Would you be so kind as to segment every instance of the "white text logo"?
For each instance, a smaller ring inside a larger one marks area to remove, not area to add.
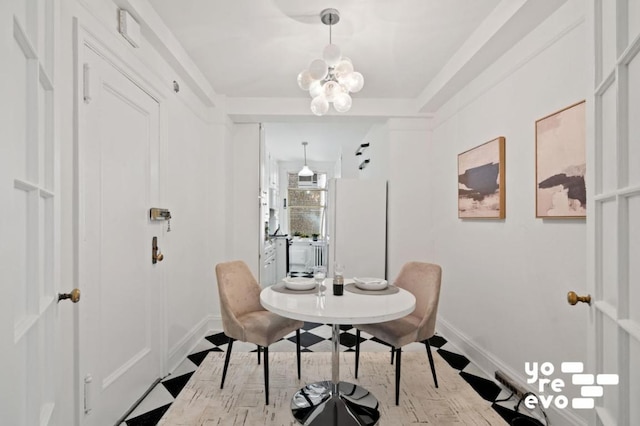
[[[565,379],[554,377],[555,367],[551,362],[525,362],[525,371],[528,385],[537,383],[537,395],[529,394],[525,396],[524,403],[527,408],[532,409],[539,403],[545,408],[549,408],[552,404],[561,410],[569,406],[569,399],[562,393],[565,386]],[[574,409],[591,409],[595,407],[595,398],[604,396],[604,386],[617,385],[619,381],[618,374],[583,374],[584,366],[582,362],[561,362],[560,372],[571,375],[570,381],[572,385],[580,386],[580,397],[572,398],[570,406]]]

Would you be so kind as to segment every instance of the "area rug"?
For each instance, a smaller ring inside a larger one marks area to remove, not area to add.
[[[219,389],[225,353],[211,351],[158,424],[164,426],[226,426],[283,425],[292,426],[297,424],[290,411],[291,398],[296,391],[307,383],[331,379],[331,353],[302,353],[302,380],[296,379],[296,353],[278,352],[269,354],[270,385],[270,405],[264,406],[263,366],[257,364],[256,353],[232,353],[224,389]],[[402,369],[400,405],[395,406],[395,366],[391,365],[389,353],[361,353],[359,379],[354,379],[354,352],[342,352],[340,356],[340,380],[360,384],[373,393],[380,403],[379,409],[381,416],[378,425],[486,425],[506,425],[505,421],[491,408],[491,404],[483,399],[459,376],[458,371],[452,368],[438,356],[433,356],[438,376],[439,388],[435,389],[426,353],[408,352],[402,354]]]

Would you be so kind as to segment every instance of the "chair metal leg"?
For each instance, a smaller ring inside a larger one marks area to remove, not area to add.
[[[223,389],[224,384],[226,376],[228,366],[232,350],[233,343],[235,339],[229,337],[227,352],[225,356],[225,360],[220,388]]]
[[[297,364],[297,368],[298,378],[300,381],[301,377],[301,356],[300,335],[300,329],[296,330],[296,346]]]
[[[435,388],[438,388],[438,383],[435,368],[434,362],[430,346],[429,339],[427,339],[424,341],[430,365],[432,374],[434,380]]]
[[[268,347],[264,347],[264,370],[265,392],[265,405],[269,405],[269,380],[268,359]]]
[[[260,365],[261,361],[261,348],[258,344],[257,347],[257,351],[258,365]]]
[[[395,349],[396,355],[396,373],[395,394],[395,399],[396,405],[399,405],[399,390],[400,386],[401,366],[401,357],[402,349],[400,348]]]
[[[395,348],[393,347],[391,347],[391,360],[390,364],[393,365],[394,361]]]
[[[359,361],[360,347],[360,330],[356,328],[356,337],[355,358],[355,377],[357,380],[358,376]]]

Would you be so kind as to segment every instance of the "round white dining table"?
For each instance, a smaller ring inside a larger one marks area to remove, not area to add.
[[[401,289],[393,294],[381,294],[374,291],[357,293],[345,290],[342,296],[332,294],[332,278],[326,278],[323,292],[317,290],[313,293],[292,291],[284,292],[268,287],[261,291],[260,300],[264,308],[285,317],[304,321],[332,324],[332,379],[309,384],[297,392],[292,399],[291,410],[297,421],[304,425],[375,425],[379,419],[378,402],[375,396],[361,386],[339,380],[339,325],[352,325],[385,322],[408,315],[415,309],[415,297],[408,291]],[[345,279],[345,286],[354,281]]]

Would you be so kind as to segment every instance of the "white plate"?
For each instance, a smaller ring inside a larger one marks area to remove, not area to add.
[[[366,290],[382,290],[386,288],[388,284],[386,280],[378,278],[362,277],[354,277],[355,286],[361,289]]]
[[[308,278],[295,277],[291,278],[292,277],[288,277],[283,279],[286,288],[293,290],[307,290],[311,289],[316,285],[314,279]]]

